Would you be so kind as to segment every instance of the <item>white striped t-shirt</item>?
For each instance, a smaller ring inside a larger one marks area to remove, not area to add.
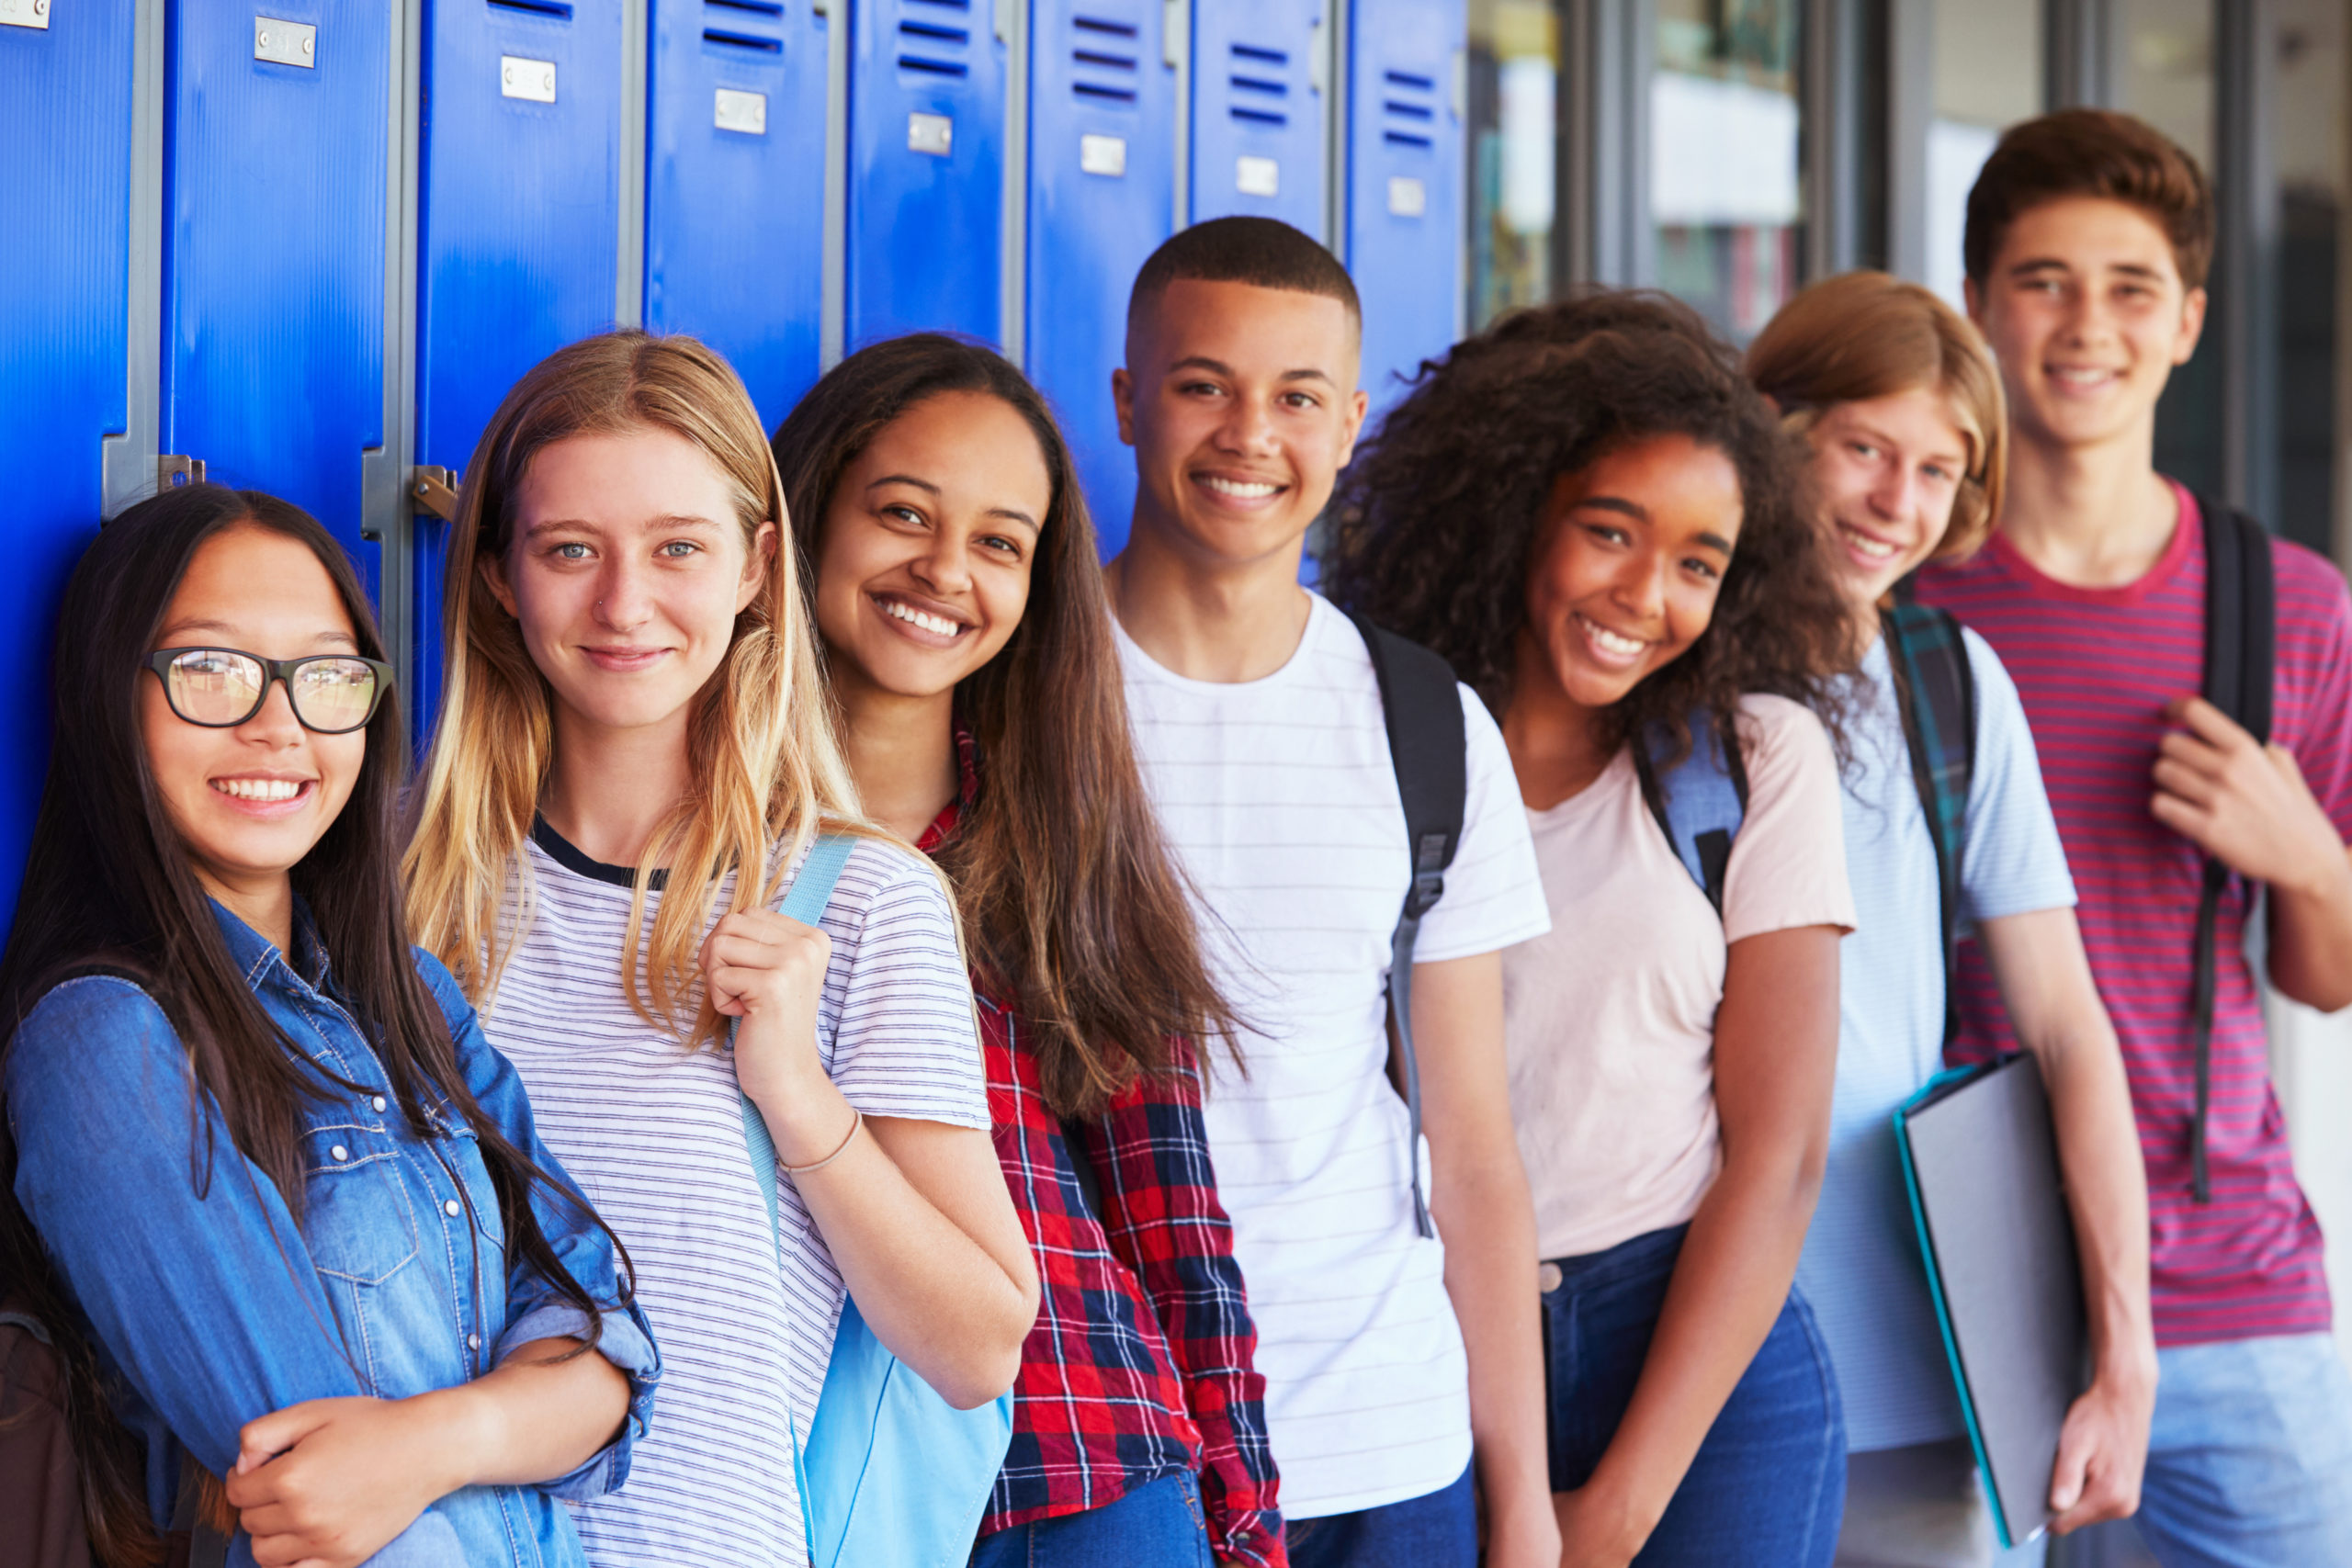
[[[1416,1235],[1408,1189],[1407,1109],[1386,1079],[1385,985],[1393,931],[1409,882],[1407,832],[1375,677],[1361,635],[1328,601],[1315,595],[1298,651],[1273,675],[1237,684],[1192,681],[1168,671],[1118,633],[1138,755],[1165,833],[1195,889],[1208,960],[1244,1023],[1242,1077],[1220,1054],[1205,1111],[1212,1154],[1247,1286],[1284,1515],[1306,1519],[1404,1501],[1446,1487],[1464,1472],[1471,1453],[1465,1351],[1442,1278],[1442,1247]],[[1441,900],[1421,923],[1417,963],[1496,952],[1550,929],[1526,821],[1505,746],[1482,702],[1461,687],[1469,751],[1464,832]]]
[[[786,1414],[805,1437],[821,1389],[843,1294],[843,1283],[789,1176],[778,1179],[783,1269],[750,1162],[731,1057],[714,1049],[689,1050],[632,1012],[619,976],[632,873],[590,861],[544,828],[527,850],[534,911],[482,1025],[526,1080],[541,1135],[627,1247],[664,1363],[653,1414],[623,1489],[576,1509],[589,1559],[599,1568],[797,1568],[808,1562]],[[818,1044],[832,1081],[866,1115],[920,1119],[985,1130],[989,1124],[970,994],[945,896],[933,872],[899,849],[867,840],[852,851],[820,924],[833,943],[819,1012]],[[647,934],[660,897],[649,894]]]

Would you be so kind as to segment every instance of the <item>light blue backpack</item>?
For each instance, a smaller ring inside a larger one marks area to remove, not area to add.
[[[1012,1394],[970,1411],[956,1410],[875,1338],[854,1302],[845,1297],[823,1391],[805,1444],[795,1427],[796,1468],[814,1568],[950,1568],[966,1562],[1011,1439]],[[807,925],[817,925],[855,840],[828,834],[816,840],[780,911]],[[741,1102],[746,1141],[775,1235],[777,1218],[776,1152],[760,1111],[746,1096]]]

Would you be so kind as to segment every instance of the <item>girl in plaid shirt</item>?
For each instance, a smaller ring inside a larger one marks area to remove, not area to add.
[[[997,1149],[1044,1279],[1043,1307],[1023,1348],[1012,1445],[973,1557],[975,1564],[1269,1565],[1285,1562],[1250,1320],[1206,1145],[1194,1043],[1229,1035],[1232,1020],[1203,964],[1183,889],[1164,851],[1134,759],[1092,532],[1069,451],[1042,400],[1014,367],[990,351],[932,333],[869,346],[828,375],[777,430],[774,444],[841,715],[845,747],[869,813],[937,857],[955,882],[972,959]]]

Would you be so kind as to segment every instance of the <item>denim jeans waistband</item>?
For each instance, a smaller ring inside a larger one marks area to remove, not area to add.
[[[1560,1280],[1555,1289],[1575,1286],[1595,1286],[1632,1278],[1640,1278],[1672,1269],[1689,1226],[1686,1223],[1639,1235],[1613,1247],[1596,1252],[1544,1260],[1550,1269],[1557,1269]]]

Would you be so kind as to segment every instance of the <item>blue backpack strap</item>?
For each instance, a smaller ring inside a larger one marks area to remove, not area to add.
[[[1928,825],[1938,863],[1946,1006],[1944,1043],[1948,1048],[1958,1036],[1960,1023],[1957,953],[1962,897],[1962,868],[1976,731],[1976,697],[1973,675],[1959,622],[1947,612],[1911,600],[1907,580],[1881,616],[1917,793]]]
[[[1744,819],[1749,789],[1744,761],[1736,735],[1726,744],[1712,714],[1702,711],[1689,716],[1689,751],[1678,763],[1665,764],[1675,750],[1674,726],[1662,720],[1634,739],[1634,761],[1644,796],[1668,841],[1721,918],[1730,850]]]
[[[818,925],[856,840],[849,835],[827,834],[815,839],[779,912],[808,926]],[[741,1107],[747,1147],[764,1200],[772,1233],[780,1246],[777,1179],[777,1156],[771,1134],[759,1111],[748,1096],[741,1096]]]

